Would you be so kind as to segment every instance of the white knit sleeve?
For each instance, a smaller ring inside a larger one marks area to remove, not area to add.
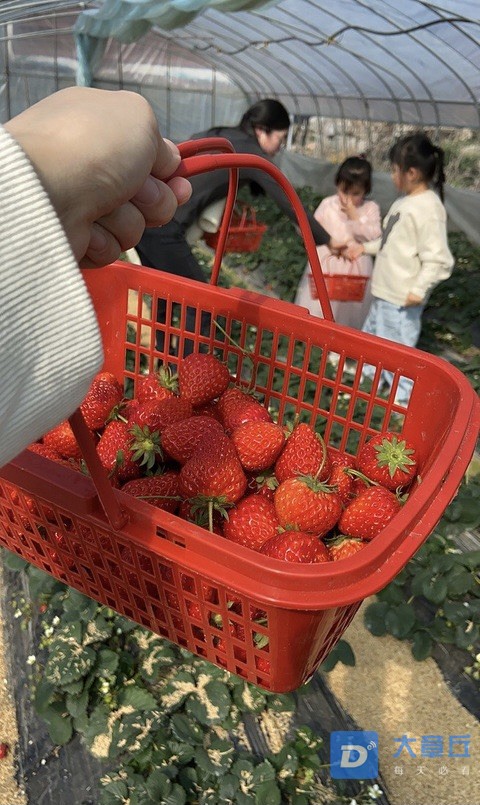
[[[6,463],[49,429],[70,415],[84,398],[94,373],[102,366],[103,354],[99,331],[93,306],[78,266],[59,220],[41,183],[24,153],[12,137],[0,125],[0,296],[1,304],[0,379],[0,467]]]

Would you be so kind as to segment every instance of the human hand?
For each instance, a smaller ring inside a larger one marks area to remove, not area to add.
[[[332,239],[331,238],[329,242],[327,245],[330,250],[332,253],[337,255],[341,253],[344,248],[345,248],[346,244],[339,241],[336,241]]]
[[[171,220],[178,206],[188,200],[191,194],[191,185],[186,179],[178,177],[170,179],[181,161],[177,147],[161,137],[153,111],[147,101],[137,93],[73,87],[55,93],[34,105],[7,123],[5,127],[26,153],[40,178],[61,221],[76,258],[82,267],[102,266],[116,259],[120,253],[137,244],[146,226],[159,226]]]
[[[354,202],[350,195],[345,193],[339,192],[340,207],[342,211],[347,217],[350,220],[358,220],[360,214],[358,207]]]
[[[364,249],[363,244],[359,243],[355,241],[353,241],[348,244],[342,254],[348,259],[352,261],[357,259],[364,253]]]
[[[405,302],[405,307],[413,306],[417,306],[423,303],[423,298],[417,296],[413,294],[409,293]]]

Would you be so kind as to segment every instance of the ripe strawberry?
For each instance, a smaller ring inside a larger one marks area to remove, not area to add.
[[[188,400],[178,397],[172,396],[161,400],[151,400],[140,403],[137,407],[133,409],[129,417],[128,421],[130,425],[137,425],[141,428],[147,426],[151,432],[157,431],[161,433],[165,427],[174,422],[179,422],[192,416],[192,405]]]
[[[342,502],[339,496],[332,488],[310,476],[298,476],[294,478],[288,478],[280,484],[275,493],[274,503],[281,526],[295,528],[301,531],[313,532],[318,536],[325,536],[336,524],[342,511]]]
[[[328,480],[328,484],[335,487],[343,503],[347,504],[354,495],[354,477],[347,472],[355,467],[355,458],[348,454],[335,451],[329,449],[328,451],[331,462],[332,469]]]
[[[263,496],[254,494],[242,498],[228,514],[228,520],[224,521],[223,532],[225,537],[235,543],[257,550],[270,538],[277,534],[279,523],[274,504]]]
[[[263,421],[268,422],[272,421],[269,413],[266,407],[250,394],[235,387],[228,389],[222,394],[217,403],[222,423],[227,433],[231,433],[242,424],[249,421]]]
[[[43,437],[43,444],[47,447],[57,452],[63,458],[80,458],[82,454],[72,429],[68,421],[69,420],[65,420],[49,431]]]
[[[217,504],[233,504],[242,497],[246,489],[247,481],[234,446],[225,434],[217,433],[207,436],[199,445],[197,450],[181,469],[180,474],[180,492],[184,497],[192,498],[201,495]]]
[[[9,746],[6,742],[1,742],[0,745],[0,759],[4,759],[7,755],[9,751]]]
[[[59,453],[55,450],[42,443],[35,442],[28,446],[28,450],[29,450],[52,460],[58,462],[62,461],[62,458]]]
[[[275,465],[275,474],[278,480],[282,482],[297,475],[313,475],[320,481],[324,481],[329,477],[331,470],[331,461],[323,438],[315,432],[313,428],[304,423],[299,423],[287,439],[285,446]]]
[[[242,466],[249,471],[260,472],[269,468],[273,465],[282,450],[285,440],[283,429],[273,422],[259,421],[248,421],[236,428],[231,435],[231,439],[237,450]]]
[[[397,434],[390,432],[386,432],[371,438],[360,450],[357,456],[357,468],[370,479],[379,483],[393,491],[400,487],[408,486],[414,478],[417,468],[417,461],[415,457],[415,449],[413,445]]]
[[[97,447],[97,452],[101,462],[104,467],[112,476],[116,476],[121,480],[128,480],[140,476],[140,467],[133,457],[132,445],[134,440],[128,423],[118,420],[111,420],[107,425],[99,440]]]
[[[348,558],[356,553],[364,547],[367,543],[359,539],[347,537],[342,535],[328,544],[328,551],[331,561],[337,561]]]
[[[212,354],[198,353],[191,353],[179,363],[178,374],[180,396],[189,400],[195,406],[201,406],[219,397],[227,388],[231,380],[228,368]]]
[[[292,530],[287,530],[271,538],[260,548],[259,552],[264,555],[284,561],[300,563],[317,563],[329,561],[330,559],[328,551],[323,542],[315,534]]]
[[[271,662],[269,658],[265,657],[255,656],[255,662],[257,670],[264,674],[271,674]]]
[[[122,492],[144,499],[147,503],[169,512],[174,513],[178,507],[179,503],[178,486],[178,473],[171,471],[167,471],[161,475],[157,475],[135,479],[128,482],[122,487]]]
[[[342,534],[366,540],[372,540],[388,524],[401,508],[401,504],[395,494],[381,486],[372,486],[359,494],[343,511],[338,523],[338,527]]]
[[[178,422],[171,423],[162,430],[162,446],[166,454],[179,463],[183,465],[193,454],[204,437],[208,434],[218,432],[223,433],[223,428],[219,421],[209,416],[192,416]]]
[[[136,379],[135,388],[135,396],[138,402],[145,402],[148,400],[159,400],[174,396],[177,392],[178,388],[177,376],[173,374],[169,368],[161,365],[157,372],[150,372],[146,375],[141,375]]]
[[[90,388],[80,407],[87,425],[92,430],[97,430],[103,427],[107,421],[112,410],[119,404],[123,397],[123,388],[111,372],[100,372],[95,377],[91,384]]]

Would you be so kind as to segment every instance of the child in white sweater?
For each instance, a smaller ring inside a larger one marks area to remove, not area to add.
[[[445,209],[443,205],[444,161],[442,149],[433,145],[429,138],[421,132],[400,138],[391,148],[392,177],[395,187],[405,195],[393,203],[383,222],[382,238],[361,244],[353,244],[345,251],[348,257],[356,259],[362,254],[376,255],[372,278],[372,303],[363,327],[364,331],[412,347],[416,345],[420,334],[422,313],[429,296],[436,285],[451,276],[454,260],[448,246]],[[412,382],[401,377],[394,400],[405,405],[410,397]],[[365,367],[363,377],[373,377],[373,367]],[[384,372],[383,380],[392,385],[391,373]],[[430,189],[431,182],[438,192]]]

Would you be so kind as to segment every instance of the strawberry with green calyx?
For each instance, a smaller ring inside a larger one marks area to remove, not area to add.
[[[279,522],[273,502],[269,501],[265,496],[252,494],[243,498],[229,511],[228,520],[224,521],[223,530],[224,536],[232,542],[257,550],[269,539],[277,533]]]
[[[137,463],[143,470],[149,472],[159,462],[163,462],[163,453],[160,441],[160,434],[158,430],[152,432],[148,426],[140,427],[129,422],[128,427],[131,437],[130,447],[133,461]]]
[[[180,492],[186,498],[191,499],[200,496],[210,499],[212,503],[219,505],[235,504],[244,494],[248,483],[234,446],[224,433],[212,433],[202,440],[194,454],[183,466],[180,471]]]
[[[342,513],[338,523],[338,527],[342,534],[365,540],[371,540],[380,533],[400,510],[402,502],[394,493],[382,486],[376,485],[365,490],[352,500]]]
[[[328,451],[332,467],[330,475],[328,479],[328,484],[335,487],[343,503],[347,504],[354,495],[354,478],[352,474],[355,463],[355,458],[348,454],[335,451],[329,449]]]
[[[296,425],[287,440],[285,446],[275,464],[275,474],[278,480],[282,482],[297,475],[312,475],[317,477],[319,481],[325,481],[329,477],[331,470],[331,462],[326,445],[321,435],[315,432],[313,428],[304,423]]]
[[[300,563],[320,563],[330,561],[328,550],[317,534],[294,530],[286,530],[269,539],[259,550],[260,553],[266,556],[284,561]]]
[[[330,559],[333,561],[339,561],[350,557],[354,555],[363,548],[364,548],[367,543],[366,541],[356,538],[349,537],[344,535],[340,535],[334,541],[328,541],[327,547]]]
[[[414,478],[417,470],[416,452],[414,446],[400,435],[392,432],[385,433],[374,436],[361,448],[357,456],[357,468],[370,479],[393,491],[398,488],[408,486]]]
[[[228,367],[212,354],[208,353],[192,353],[180,362],[178,369],[179,392],[181,397],[190,401],[193,406],[201,406],[219,397],[229,386],[231,379]]]
[[[259,402],[253,395],[253,393],[245,391],[237,387],[230,387],[219,398],[217,405],[222,423],[225,429],[228,434],[232,433],[241,425],[250,421],[258,421],[271,422],[272,419],[266,407]]]
[[[80,407],[86,423],[91,430],[98,430],[104,427],[110,416],[112,411],[119,405],[123,397],[123,389],[113,373],[104,371],[97,374],[94,378],[90,386],[89,390]]]
[[[175,513],[181,499],[178,493],[178,473],[172,471],[168,471],[164,473],[152,476],[139,478],[132,480],[123,485],[121,491],[134,496],[147,502],[151,505],[171,513]]]
[[[206,436],[212,433],[223,433],[223,428],[219,421],[209,416],[194,415],[180,421],[171,423],[162,430],[162,445],[165,452],[168,456],[182,465],[186,463],[193,454],[202,440]]]
[[[178,382],[177,375],[172,373],[168,367],[163,365],[155,372],[149,372],[148,374],[139,376],[136,380],[135,389],[135,398],[140,402],[144,402],[148,400],[159,400],[174,396],[178,391]]]
[[[42,443],[35,442],[29,445],[27,449],[38,454],[57,462],[59,462],[63,460],[59,453],[54,449]]]
[[[260,472],[269,468],[274,464],[284,445],[285,439],[283,429],[272,421],[248,421],[236,428],[231,435],[231,439],[236,448],[241,463],[245,470],[252,472]]]
[[[132,447],[132,435],[128,424],[120,420],[113,420],[108,423],[100,437],[97,447],[97,452],[102,465],[112,478],[117,478],[120,480],[127,480],[138,477],[141,473],[139,464],[133,458]]]
[[[279,520],[281,526],[295,528],[301,531],[312,532],[320,536],[327,534],[337,523],[341,514],[343,506],[341,499],[333,487],[328,485],[311,475],[300,475],[288,478],[280,484],[275,493],[274,502]]]

